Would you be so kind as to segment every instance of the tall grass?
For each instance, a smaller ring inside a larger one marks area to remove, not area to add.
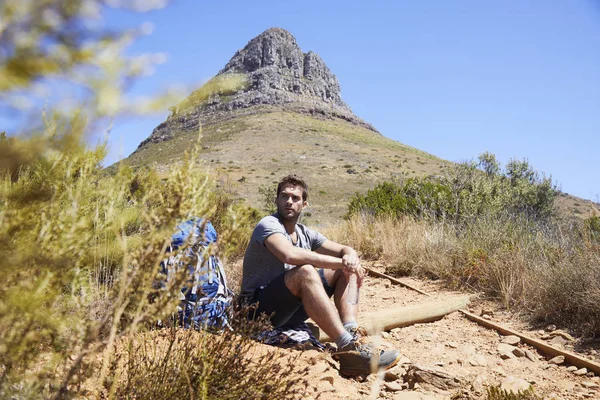
[[[533,170],[527,162],[511,162],[503,172],[492,154],[485,153],[480,158],[480,164],[468,163],[458,165],[444,176],[433,179],[410,179],[403,182],[386,182],[364,195],[357,194],[351,202],[347,221],[328,232],[332,238],[352,245],[367,258],[384,260],[389,265],[388,272],[397,275],[413,274],[443,280],[449,285],[483,292],[501,301],[505,306],[525,312],[535,320],[550,321],[567,325],[586,333],[600,334],[600,246],[598,217],[594,215],[584,220],[561,216],[555,206],[556,189],[551,181]]]
[[[380,259],[388,265],[388,273],[398,276],[414,275],[442,280],[452,287],[484,292],[490,296],[498,299],[506,306],[530,315],[533,319],[564,324],[585,333],[600,333],[600,244],[579,220],[534,225],[530,220],[515,218],[479,218],[466,225],[457,225],[452,222],[421,220],[411,217],[396,218],[355,215],[346,222],[328,229],[326,233],[331,239],[349,244],[357,249],[367,259]]]
[[[145,341],[139,334],[152,329],[158,320],[166,320],[176,311],[179,291],[187,278],[182,274],[162,289],[156,289],[159,267],[171,232],[176,223],[195,214],[214,220],[219,229],[221,247],[211,249],[222,255],[229,248],[223,244],[233,243],[236,248],[250,235],[240,226],[251,227],[254,213],[226,196],[200,166],[197,155],[189,153],[184,163],[173,167],[166,178],[160,180],[154,172],[121,168],[113,175],[106,174],[99,165],[105,154],[105,147],[88,148],[84,142],[85,121],[77,117],[68,120],[48,120],[44,134],[29,138],[3,138],[0,142],[0,153],[3,157],[0,173],[0,270],[3,278],[0,295],[0,398],[66,398],[95,393],[93,387],[103,387],[107,397],[129,396],[121,390],[114,364],[120,343]],[[177,360],[205,359],[205,363],[194,367],[197,374],[209,374],[226,354],[232,355],[239,340],[197,340],[195,353],[180,354],[191,347],[179,347],[164,357],[167,378],[176,381],[183,379],[188,371],[176,368]],[[241,363],[250,390],[261,387],[264,371],[247,363]],[[291,386],[298,377],[285,374],[275,385]],[[139,369],[137,377],[139,385],[154,376]],[[220,374],[221,388],[226,391],[233,382],[227,382],[226,374]],[[263,366],[276,367],[276,360],[263,360]],[[199,394],[205,393],[201,388],[192,388]],[[202,354],[214,354],[210,360]]]

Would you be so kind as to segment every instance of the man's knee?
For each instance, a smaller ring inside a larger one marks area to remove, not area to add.
[[[300,297],[303,287],[318,285],[322,286],[321,280],[317,270],[316,270],[314,266],[308,264],[295,267],[285,274],[285,283],[288,288],[296,297]]]
[[[334,289],[340,284],[345,286],[347,283],[347,279],[342,269],[335,270],[331,270],[325,269],[327,270],[323,270],[323,273],[325,280],[330,287]]]

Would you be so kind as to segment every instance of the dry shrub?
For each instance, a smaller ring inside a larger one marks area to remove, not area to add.
[[[373,260],[378,259],[389,265],[389,272],[397,275],[422,274],[437,278],[445,269],[449,268],[455,244],[443,225],[420,221],[407,217],[395,218],[387,216],[377,217],[361,215],[354,215],[347,221],[338,225],[327,228],[324,233],[333,240],[350,245],[361,253],[362,258]]]
[[[267,326],[266,320],[256,322],[247,320],[240,312],[235,319],[235,332],[229,329],[219,334],[172,328],[155,331],[125,339],[118,347],[117,356],[113,358],[109,379],[104,381],[104,386],[95,396],[103,397],[150,399],[190,398],[195,399],[269,399],[273,398],[298,399],[303,397],[306,381],[305,377],[308,370],[294,365],[298,355],[282,358],[276,357],[279,349],[258,345],[251,336]]]
[[[75,397],[92,377],[105,378],[114,345],[120,339],[134,337],[158,320],[173,313],[178,303],[178,294],[187,278],[184,273],[170,281],[164,290],[157,290],[154,285],[167,242],[176,223],[195,215],[219,221],[220,239],[225,244],[245,235],[237,231],[239,226],[247,226],[252,213],[244,212],[243,206],[227,204],[213,180],[204,172],[195,153],[189,154],[185,162],[174,167],[162,182],[152,172],[121,169],[109,176],[100,167],[105,148],[88,149],[85,144],[83,122],[75,120],[66,124],[56,124],[41,138],[15,138],[3,143],[9,155],[12,147],[27,149],[34,157],[19,157],[19,169],[6,168],[0,171],[0,267],[4,282],[0,290],[0,366],[0,397],[29,398],[33,397],[52,398]]]
[[[504,390],[497,386],[490,386],[486,391],[486,400],[542,400],[542,397],[536,394],[532,386],[526,390],[516,392]]]
[[[407,217],[396,218],[355,215],[347,221],[329,228],[326,233],[331,239],[352,245],[366,259],[380,259],[388,265],[387,272],[395,276],[412,275],[441,279],[452,287],[484,292],[488,295],[499,300],[507,307],[527,313],[534,319],[566,325],[585,333],[600,333],[600,246],[581,221],[564,220],[537,222],[507,214],[503,216],[482,217],[459,224],[449,221],[428,221]]]

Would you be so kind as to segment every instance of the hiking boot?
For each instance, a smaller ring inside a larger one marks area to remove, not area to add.
[[[368,334],[367,330],[364,327],[358,326],[357,327],[348,329],[348,333],[352,336],[352,340],[355,342],[362,343],[366,343],[367,338]]]
[[[340,362],[340,373],[345,376],[353,376],[361,374],[368,374],[375,373],[382,369],[386,370],[396,365],[400,358],[400,353],[396,350],[382,350],[377,353],[370,345],[360,344],[359,342],[353,341],[348,345],[338,350],[333,356]]]

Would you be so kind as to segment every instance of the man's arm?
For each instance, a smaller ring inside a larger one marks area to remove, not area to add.
[[[318,267],[328,269],[341,269],[345,267],[341,255],[336,256],[332,254],[320,253],[293,246],[282,234],[276,233],[269,236],[264,242],[265,245],[270,252],[281,261],[287,264],[298,266],[308,264]]]

